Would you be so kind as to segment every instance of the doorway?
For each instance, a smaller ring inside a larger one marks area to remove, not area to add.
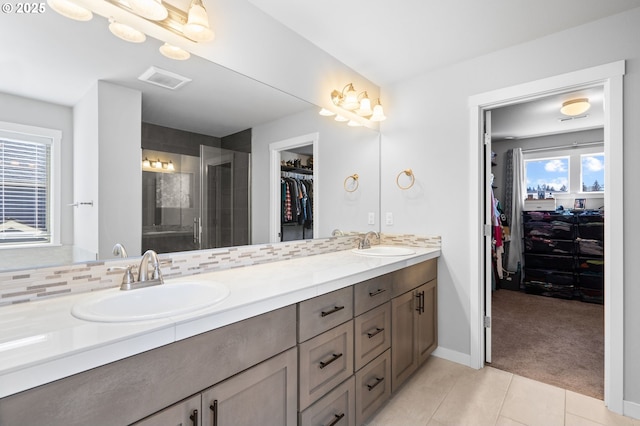
[[[318,143],[319,137],[319,133],[313,133],[280,141],[269,144],[270,158],[270,217],[269,242],[279,242],[283,240],[282,199],[281,185],[282,169],[282,153],[288,151],[294,151],[306,147],[305,152],[311,153],[311,158],[313,158],[312,181],[312,191],[313,195],[312,202],[313,219],[310,231],[313,236],[318,236],[318,215],[319,197],[318,184],[319,168],[318,155],[319,147]]]
[[[612,63],[470,97],[470,141],[472,177],[471,187],[477,195],[472,202],[479,211],[483,211],[485,191],[483,183],[486,172],[483,153],[484,139],[482,120],[485,110],[541,97],[552,93],[599,85],[603,87],[606,106],[605,115],[604,149],[606,157],[605,177],[610,189],[605,195],[605,210],[609,214],[604,228],[606,246],[605,261],[608,266],[604,273],[605,301],[605,404],[614,412],[623,413],[623,327],[624,323],[623,282],[623,240],[622,236],[623,200],[622,189],[623,185],[622,124],[623,109],[622,104],[622,78],[625,66],[624,61]],[[485,332],[491,334],[491,329],[485,317],[485,302],[490,307],[490,299],[485,297],[484,279],[479,279],[478,286],[471,290],[472,313],[471,318],[471,366],[482,369],[485,359]],[[471,236],[472,250],[472,276],[485,277],[490,266],[484,254],[490,246],[483,215],[479,215],[475,229],[484,231]],[[610,256],[611,251],[617,253],[616,257]]]

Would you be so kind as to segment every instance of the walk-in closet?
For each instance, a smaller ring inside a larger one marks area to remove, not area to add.
[[[290,241],[306,239],[313,239],[313,164],[312,145],[292,149],[288,151],[281,151],[281,176],[280,183],[281,205],[281,226],[280,231],[281,241]]]
[[[599,121],[602,114],[600,91],[596,88],[585,93],[561,94],[524,104],[513,105],[492,110],[491,158],[492,288],[491,308],[492,312],[492,366],[514,373],[601,399],[604,395],[604,255],[605,249],[604,226],[605,221],[604,200],[606,185],[604,178],[604,124]],[[542,105],[561,105],[565,99],[587,99],[590,104],[587,111],[573,115],[562,114],[558,107],[551,116],[555,121],[548,125],[543,121],[551,117],[540,112]]]

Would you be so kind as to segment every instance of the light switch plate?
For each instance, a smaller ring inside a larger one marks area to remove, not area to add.
[[[373,212],[369,212],[368,215],[368,224],[370,225],[374,225],[375,223],[375,213]]]
[[[393,225],[393,216],[392,212],[387,212],[385,217],[385,221],[386,225]]]

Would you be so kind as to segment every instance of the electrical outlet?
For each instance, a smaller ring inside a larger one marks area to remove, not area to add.
[[[375,213],[373,212],[369,212],[368,215],[368,224],[370,225],[374,225],[375,223]]]
[[[393,225],[393,216],[392,212],[387,212],[386,214],[385,221],[386,225],[391,226],[389,225]]]

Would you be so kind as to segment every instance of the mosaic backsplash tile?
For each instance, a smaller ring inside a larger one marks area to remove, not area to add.
[[[193,275],[201,273],[291,259],[351,249],[357,246],[362,233],[348,233],[344,236],[309,240],[233,247],[187,252],[163,254],[159,255],[163,277],[168,278]],[[123,274],[122,270],[109,270],[131,264],[131,259],[115,259],[103,262],[95,262],[0,273],[0,306],[37,300],[71,294],[80,293],[120,286]],[[442,239],[438,236],[419,236],[408,234],[380,234],[380,244],[440,248]]]

